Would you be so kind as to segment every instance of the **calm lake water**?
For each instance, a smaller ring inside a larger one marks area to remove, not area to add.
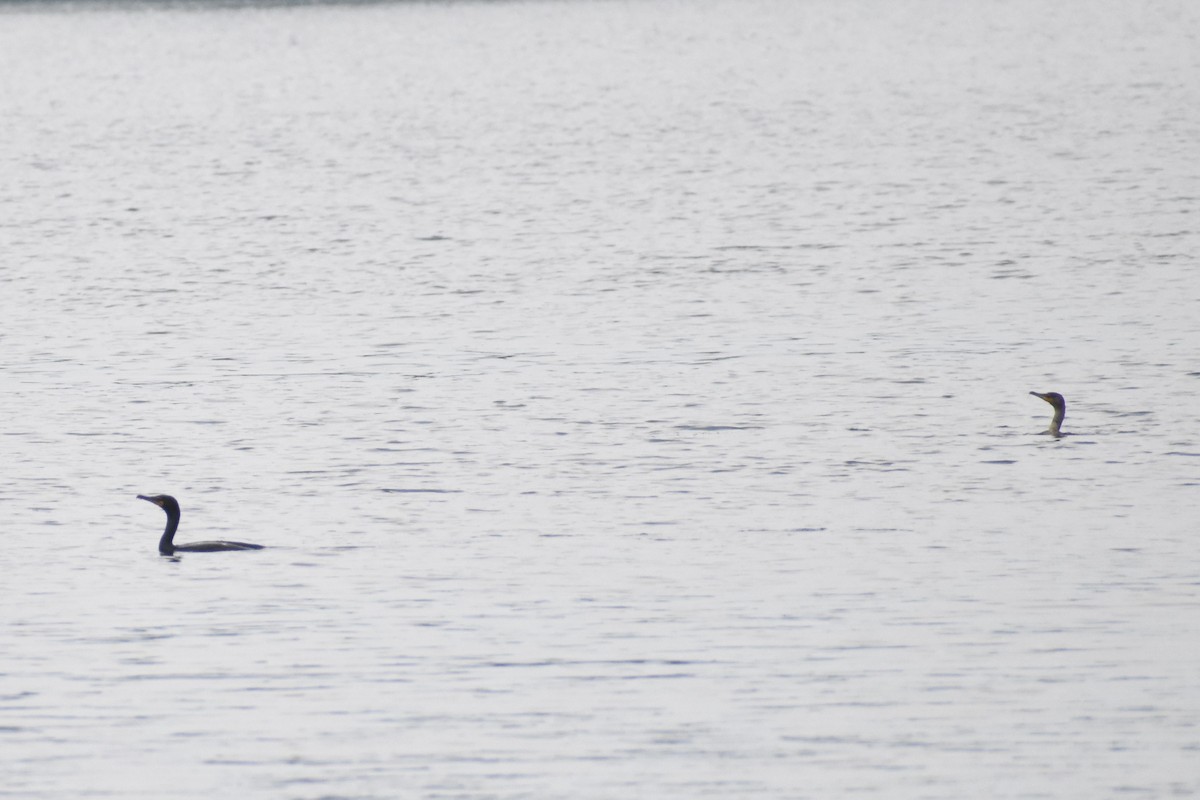
[[[1149,798],[1200,797],[1200,4],[1168,1],[646,0],[639,2],[479,2],[280,6],[0,5],[0,458],[0,600],[0,798],[296,798]],[[134,495],[163,491],[181,499],[181,541],[229,537],[268,545],[262,552],[157,555],[164,515]],[[1069,437],[1043,436],[1052,410],[1028,391],[1064,393]]]

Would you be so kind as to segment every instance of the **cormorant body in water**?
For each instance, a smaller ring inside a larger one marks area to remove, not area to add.
[[[175,498],[169,495],[156,495],[152,496],[138,495],[137,498],[153,503],[163,509],[167,515],[167,525],[159,543],[159,550],[161,555],[172,555],[177,552],[205,552],[264,549],[262,545],[230,541],[207,541],[176,545],[173,541],[180,519],[181,514],[179,505]]]
[[[1031,391],[1031,395],[1038,397],[1048,403],[1054,408],[1055,412],[1049,428],[1046,432],[1056,437],[1062,437],[1061,426],[1065,417],[1066,405],[1065,399],[1061,394],[1054,392],[1042,393]]]

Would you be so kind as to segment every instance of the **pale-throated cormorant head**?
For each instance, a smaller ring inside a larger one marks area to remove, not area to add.
[[[1030,394],[1039,398],[1052,405],[1057,410],[1065,410],[1065,399],[1061,394],[1054,392],[1042,393],[1031,391]]]

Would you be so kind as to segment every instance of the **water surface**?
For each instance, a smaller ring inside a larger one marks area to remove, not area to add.
[[[411,3],[282,7],[11,5],[0,9],[0,253],[2,580],[0,746],[4,797],[538,798],[685,797],[1186,797],[1200,794],[1200,619],[1197,250],[1198,11],[1176,2],[646,2]],[[157,556],[162,513],[134,496],[169,491],[184,505],[180,539],[235,538],[269,545],[263,552]],[[1042,435],[1051,411],[1028,391],[1062,391],[1070,405],[1062,440]]]

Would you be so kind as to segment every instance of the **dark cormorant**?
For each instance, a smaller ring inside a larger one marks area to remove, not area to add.
[[[1055,392],[1043,393],[1031,391],[1030,394],[1039,398],[1052,405],[1055,411],[1054,415],[1049,428],[1046,432],[1056,437],[1062,436],[1061,430],[1061,426],[1065,417],[1066,405],[1064,397],[1060,394]]]
[[[175,498],[169,495],[156,495],[152,496],[138,495],[137,498],[148,501],[162,508],[167,513],[167,525],[159,543],[159,550],[161,555],[172,555],[176,552],[205,552],[264,549],[262,545],[230,541],[208,541],[174,545],[173,539],[179,524],[181,514],[179,505]]]

